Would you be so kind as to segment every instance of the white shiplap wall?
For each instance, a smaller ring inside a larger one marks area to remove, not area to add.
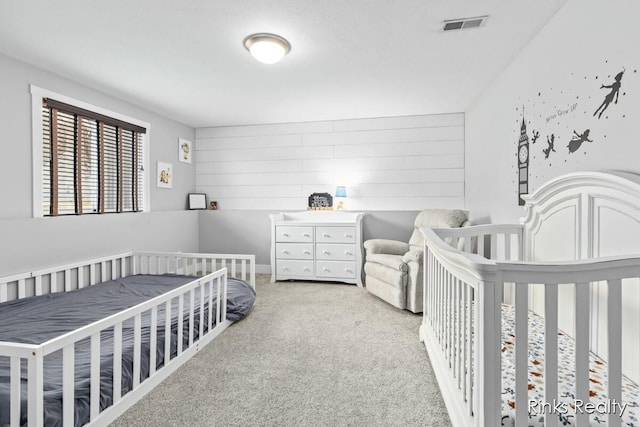
[[[306,208],[308,196],[314,192],[327,192],[334,194],[336,185],[346,185],[347,191],[346,208],[350,210],[417,210],[430,207],[459,208],[464,206],[464,113],[433,115],[245,126],[196,128],[195,156],[196,168],[196,191],[207,193],[209,200],[216,200],[220,209],[298,210]]]

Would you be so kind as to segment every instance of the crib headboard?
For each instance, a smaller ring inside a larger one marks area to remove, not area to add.
[[[523,245],[525,259],[532,261],[563,261],[590,258],[640,254],[640,175],[624,172],[581,172],[561,176],[545,184],[530,196],[523,196],[526,202],[525,208]],[[639,280],[625,280],[622,285],[622,309],[623,373],[640,384],[640,363],[637,357],[640,352],[640,286]],[[607,287],[602,283],[592,283],[590,289],[590,346],[592,351],[606,359],[606,311]],[[573,336],[576,330],[573,304],[566,304],[559,314],[559,327]],[[535,285],[530,288],[530,308],[538,312],[542,311],[544,295],[540,286]],[[559,287],[559,300],[571,302],[575,296],[573,287]]]
[[[522,197],[525,201],[525,216],[522,221],[525,225],[524,250],[525,259],[535,261],[556,261],[631,254],[640,254],[640,175],[626,172],[580,172],[561,176],[546,183],[531,195]]]

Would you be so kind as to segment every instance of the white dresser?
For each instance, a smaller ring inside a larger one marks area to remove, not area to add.
[[[362,266],[363,262],[362,237],[362,223],[364,213],[336,211],[306,211],[302,212],[270,214],[271,224],[271,281],[294,279],[295,280],[311,280],[336,281],[356,284],[362,287]]]

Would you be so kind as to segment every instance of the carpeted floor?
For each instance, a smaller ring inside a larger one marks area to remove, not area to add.
[[[418,426],[448,426],[450,422],[424,347],[418,340],[419,315],[396,309],[368,293],[365,289],[343,284],[288,282],[268,283],[268,275],[257,275],[257,303],[248,317],[234,324],[116,421],[113,426]]]

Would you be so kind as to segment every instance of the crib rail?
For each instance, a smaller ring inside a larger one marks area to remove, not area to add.
[[[142,253],[128,253],[0,279],[0,283],[9,284],[27,282],[29,277],[65,277],[64,287],[47,286],[44,290],[53,292],[70,290],[66,280],[86,286],[91,284],[95,277],[111,279],[137,273],[152,274],[175,273],[202,276],[185,285],[140,304],[39,345],[0,342],[0,359],[8,360],[10,367],[10,426],[21,426],[21,417],[26,415],[29,426],[42,426],[44,422],[44,366],[48,356],[61,353],[63,379],[62,392],[63,426],[74,426],[75,386],[75,353],[81,342],[88,343],[90,358],[90,423],[98,425],[108,424],[170,374],[196,352],[222,332],[231,322],[227,320],[227,278],[233,276],[246,281],[255,288],[255,259],[253,255],[242,255],[146,252]],[[106,331],[113,331],[113,351],[112,404],[104,410],[100,410],[101,364],[101,347],[105,344],[100,335]],[[122,373],[125,368],[133,371],[133,385],[123,394]],[[21,395],[25,387],[20,377],[26,368],[26,391],[28,398],[26,414],[21,407]],[[142,351],[149,356],[148,376],[142,375]],[[125,348],[123,333],[133,334],[133,348]],[[124,353],[134,355],[129,366],[125,366]],[[82,273],[96,269],[98,276],[91,272],[88,278]],[[158,342],[158,335],[164,332],[164,342]],[[158,353],[163,354],[164,360],[157,360]]]
[[[255,290],[255,255],[229,254],[185,253],[150,252],[134,252],[133,257],[133,274],[155,272],[152,274],[172,273],[194,275],[203,275],[227,267],[229,277],[237,278],[245,281]]]
[[[446,241],[451,241],[451,246],[455,247],[459,247],[458,242],[463,241],[462,248],[465,253],[473,253],[492,260],[523,260],[523,255],[522,247],[524,227],[522,224],[485,224],[483,225],[474,225],[466,227],[454,228],[434,229],[434,232],[442,239]]]
[[[606,313],[608,386],[607,397],[610,401],[622,402],[621,283],[626,280],[640,278],[640,256],[608,258],[561,263],[534,263],[518,261],[494,261],[469,253],[463,253],[444,243],[443,237],[475,237],[481,234],[422,229],[425,240],[424,270],[425,282],[423,322],[420,333],[425,343],[454,425],[468,425],[487,426],[500,425],[502,368],[501,355],[502,304],[505,285],[513,283],[515,298],[515,426],[527,426],[529,418],[528,318],[531,290],[535,286],[543,289],[544,307],[540,314],[544,317],[545,338],[544,402],[558,402],[558,348],[559,310],[561,302],[565,311],[568,301],[559,299],[559,289],[570,288],[573,293],[572,308],[573,322],[581,327],[575,330],[575,399],[590,403],[589,387],[590,325],[589,284],[596,282],[606,283],[608,296]],[[589,413],[575,411],[575,426],[589,426]],[[546,410],[544,414],[545,426],[558,425],[558,415]],[[619,413],[606,414],[608,426],[621,426]]]

